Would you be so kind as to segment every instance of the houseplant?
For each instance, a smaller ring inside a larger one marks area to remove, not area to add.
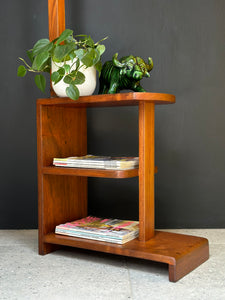
[[[74,36],[72,30],[66,28],[61,35],[51,42],[47,39],[41,39],[37,41],[32,49],[27,51],[27,55],[29,59],[29,63],[22,58],[18,58],[24,63],[18,67],[17,74],[20,77],[24,77],[28,71],[35,73],[35,83],[40,90],[44,92],[46,85],[46,80],[43,73],[51,73],[52,86],[56,93],[58,85],[60,88],[59,96],[67,96],[73,100],[77,100],[81,94],[82,95],[92,94],[95,88],[96,80],[94,76],[96,69],[100,73],[102,68],[101,57],[105,50],[105,46],[100,43],[107,38],[107,37],[95,43],[89,35],[78,35]],[[86,81],[93,85],[86,91],[84,87]],[[86,77],[91,74],[93,80]]]

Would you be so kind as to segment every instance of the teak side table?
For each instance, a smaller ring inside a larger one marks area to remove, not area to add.
[[[63,245],[134,257],[166,263],[169,265],[169,281],[176,281],[194,269],[209,258],[209,248],[207,239],[203,238],[159,231],[155,231],[154,224],[154,174],[155,170],[154,161],[154,114],[155,104],[167,104],[175,102],[175,97],[171,95],[155,93],[125,93],[127,94],[104,95],[80,97],[78,101],[73,101],[66,98],[37,99],[37,130],[38,164],[39,248],[39,253],[43,255],[51,252]],[[129,178],[130,177],[139,176],[139,215],[140,231],[139,238],[122,245],[58,235],[54,233],[55,225],[87,216],[87,177],[119,178]],[[130,106],[136,104],[139,108],[139,169],[122,171],[69,168],[57,168],[52,166],[53,158],[87,154],[87,118],[86,111],[88,107],[115,106]],[[54,39],[65,29],[65,0],[48,0],[49,34],[50,41]]]
[[[207,239],[198,237],[159,231],[155,231],[154,224],[154,175],[155,171],[154,156],[154,113],[156,104],[168,104],[176,102],[174,95],[155,93],[121,93],[123,94],[89,96],[81,97],[76,101],[65,98],[37,99],[37,134],[38,156],[38,183],[39,205],[39,253],[43,255],[52,252],[62,245],[145,259],[169,264],[169,280],[175,282],[207,260],[209,256],[209,248]],[[54,234],[56,225],[81,218],[87,216],[87,177],[120,178],[139,177],[139,215],[140,233],[138,238],[122,245]],[[86,112],[88,107],[119,106],[130,106],[132,105],[138,106],[139,112],[139,169],[125,170],[126,171],[53,167],[52,162],[54,157],[64,157],[87,154],[87,117]]]

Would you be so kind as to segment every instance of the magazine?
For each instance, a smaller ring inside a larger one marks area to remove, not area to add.
[[[139,222],[137,221],[124,220],[93,217],[94,216],[89,216],[78,220],[58,225],[55,229],[55,233],[65,235],[102,241],[115,243],[119,244],[123,244],[137,237],[139,233]]]
[[[107,169],[115,169],[124,170],[129,169],[138,168],[139,164],[139,158],[137,157],[120,157],[102,156],[86,155],[84,156],[78,156],[63,158],[54,158],[53,161],[53,165],[59,167],[64,167],[85,168]]]

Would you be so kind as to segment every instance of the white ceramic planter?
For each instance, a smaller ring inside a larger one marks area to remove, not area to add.
[[[82,85],[77,85],[78,90],[79,88],[80,96],[83,96],[92,95],[96,87],[96,71],[95,67],[91,66],[93,67],[85,68],[84,66],[79,69],[80,73],[81,71],[85,76],[85,81]],[[66,93],[66,89],[69,85],[65,83],[64,84],[63,78],[61,81],[56,84],[52,84],[53,89],[56,94],[60,97],[67,97]],[[53,61],[52,62],[52,73],[58,70],[59,67],[63,66],[63,62],[57,63]],[[72,61],[67,61],[66,64],[71,65],[72,65]],[[72,70],[76,68],[76,63],[72,68]]]

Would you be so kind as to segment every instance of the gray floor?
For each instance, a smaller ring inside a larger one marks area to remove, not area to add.
[[[178,299],[225,300],[225,229],[190,230],[170,230],[170,231],[201,236],[208,238],[210,245],[210,259],[195,270],[176,283],[172,283],[168,281],[167,265],[146,261],[69,248],[43,256],[37,255],[37,230],[0,230],[0,299],[27,299],[31,300],[35,299],[48,300],[67,299],[90,300],[94,299],[101,300],[113,299],[117,300],[128,299],[139,299],[163,300]]]

